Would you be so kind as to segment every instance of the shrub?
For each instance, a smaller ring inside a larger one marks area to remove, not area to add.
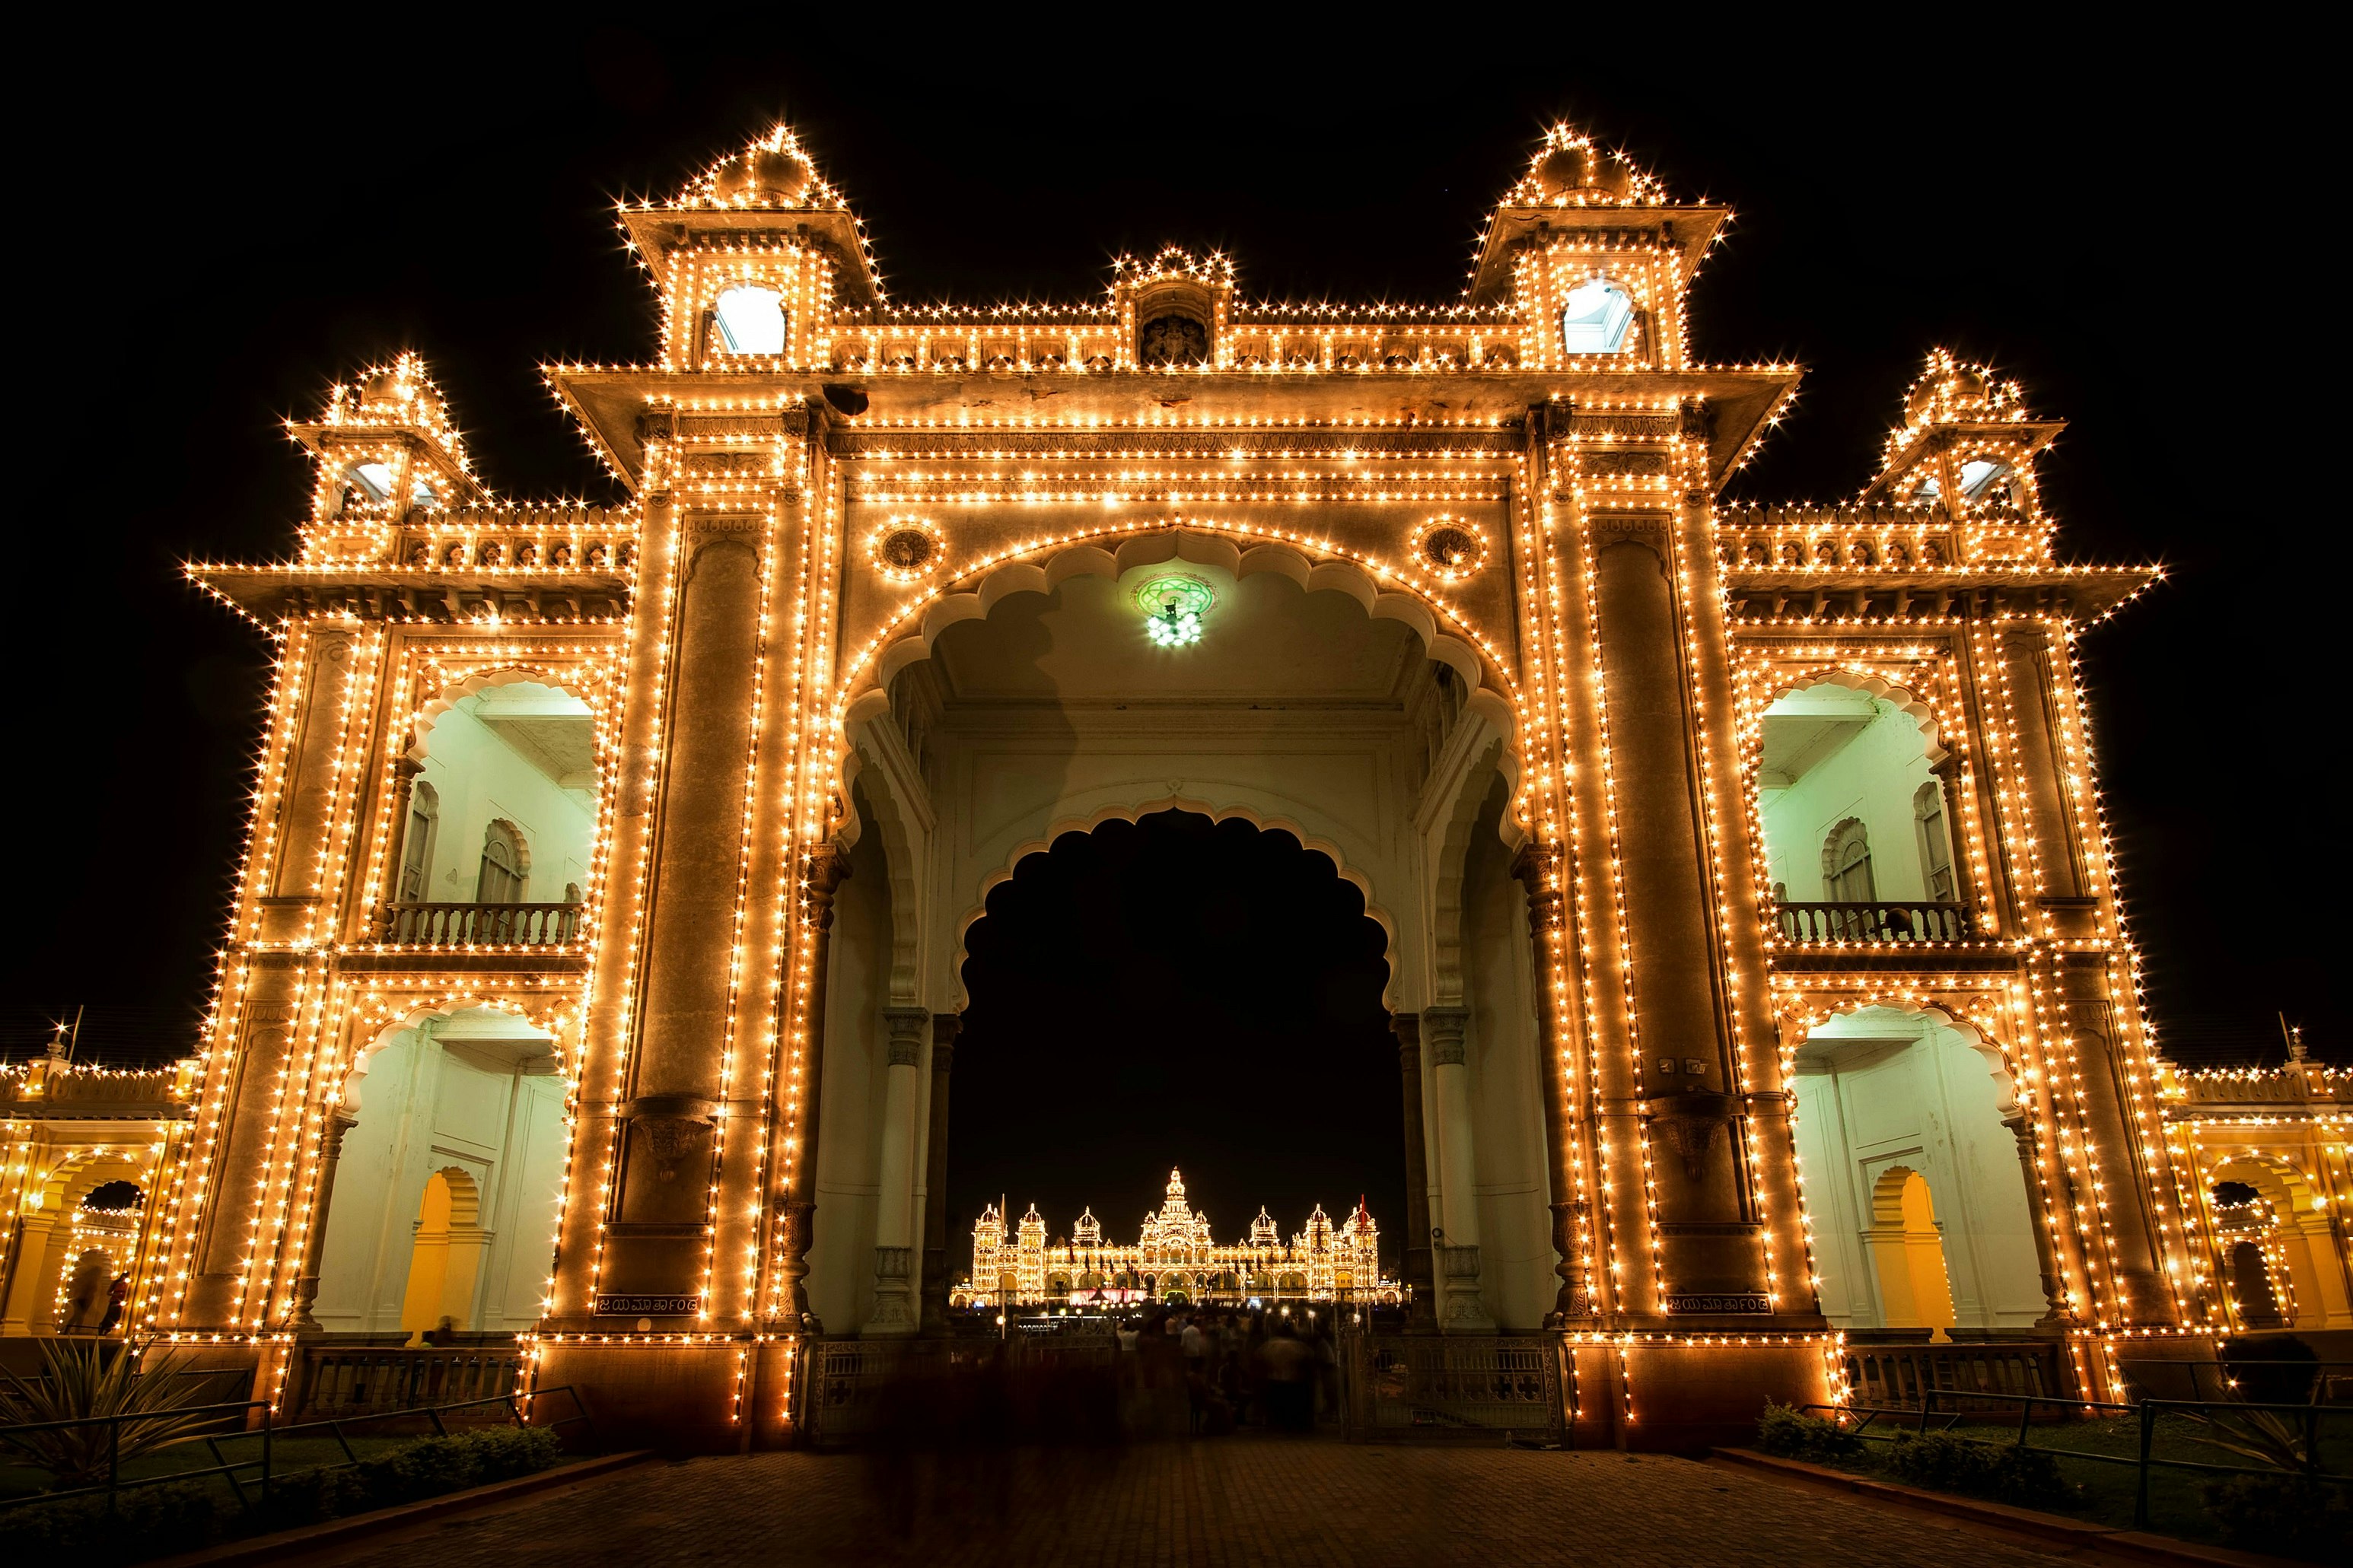
[[[1809,1460],[1826,1461],[1853,1457],[1862,1451],[1862,1440],[1839,1422],[1776,1403],[1768,1403],[1758,1424],[1758,1448],[1767,1454]]]
[[[2353,1531],[2353,1519],[2336,1489],[2308,1476],[2285,1474],[2232,1476],[2200,1485],[2203,1504],[2232,1544],[2274,1553],[2288,1553],[2320,1560],[2337,1549]]]
[[[2065,1482],[2051,1452],[2020,1446],[1982,1443],[1946,1434],[1899,1435],[1888,1456],[1888,1468],[1899,1480],[1926,1489],[1958,1492],[2031,1509],[2062,1506],[2073,1500],[2076,1490]]]
[[[0,1512],[0,1560],[19,1563],[70,1561],[85,1568],[133,1563],[166,1551],[195,1550],[210,1542],[217,1531],[212,1494],[203,1482],[181,1481],[142,1487],[120,1492],[111,1515],[105,1496],[90,1496],[19,1505]]]
[[[0,1436],[0,1443],[24,1453],[34,1466],[49,1470],[60,1490],[95,1484],[105,1479],[111,1464],[139,1458],[216,1423],[218,1416],[191,1414],[185,1407],[201,1403],[205,1390],[201,1380],[172,1378],[173,1362],[164,1356],[142,1372],[139,1348],[51,1338],[41,1341],[45,1372],[30,1382],[0,1369],[0,1423],[16,1424],[86,1423],[57,1429]]]
[[[219,1533],[248,1534],[298,1527],[533,1473],[560,1458],[560,1440],[553,1429],[504,1427],[425,1439],[389,1454],[340,1468],[314,1469],[273,1479],[266,1505],[250,1481],[254,1510],[216,1519],[214,1496],[202,1482],[167,1482],[121,1491],[112,1517],[102,1496],[27,1504],[0,1512],[0,1562],[73,1561],[80,1568],[106,1568],[203,1546]]]

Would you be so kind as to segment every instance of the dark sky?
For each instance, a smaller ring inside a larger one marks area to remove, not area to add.
[[[1733,203],[1739,221],[1696,285],[1698,342],[1715,361],[1793,356],[1810,368],[1799,405],[1736,491],[1764,499],[1837,499],[1860,488],[1925,349],[1943,342],[2023,380],[2035,409],[2072,421],[2044,470],[2071,560],[2165,562],[2171,578],[2087,641],[2106,795],[2159,1021],[2188,1049],[2263,1047],[2282,1009],[2327,1047],[2346,1039],[2320,989],[2330,919],[2327,672],[2315,535],[2335,501],[2331,448],[2302,366],[2336,351],[2332,258],[2301,220],[2335,194],[2295,162],[2317,133],[2287,117],[2331,97],[2301,76],[2329,53],[2253,14],[2169,37],[2143,17],[2075,37],[2044,16],[1903,31],[1873,18],[1870,47],[1794,18],[1744,32],[1680,13],[1667,38],[1615,37],[1599,12],[1524,37],[1525,12],[1465,14],[1482,47],[1463,48],[1430,17],[1410,32],[1158,16],[1148,37],[1104,9],[1064,44],[1029,29],[963,40],[914,13],[860,15],[856,31],[800,47],[799,15],[668,37],[546,14],[512,37],[448,19],[188,30],[143,22],[42,57],[47,120],[19,142],[20,474],[11,642],[19,679],[13,827],[27,851],[0,1003],[0,1049],[23,1050],[49,1014],[88,1003],[90,1048],[118,1057],[183,1049],[207,985],[240,826],[264,649],[249,631],[176,581],[177,560],[285,554],[308,480],[277,422],[311,410],[328,382],[409,345],[430,357],[491,482],[510,497],[611,496],[538,379],[540,362],[649,354],[651,297],[617,247],[613,198],[671,189],[706,161],[788,116],[864,218],[899,299],[1092,296],[1113,254],[1174,241],[1229,247],[1253,295],[1440,301],[1455,297],[1477,223],[1548,120],[1568,115],[1630,150],[1679,192]]]

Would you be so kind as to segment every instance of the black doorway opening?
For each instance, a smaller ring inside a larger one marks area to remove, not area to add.
[[[956,1044],[948,1142],[949,1268],[957,1277],[970,1266],[971,1229],[983,1206],[1005,1195],[1016,1218],[1035,1202],[1053,1240],[1068,1238],[1083,1205],[1092,1205],[1107,1243],[1133,1245],[1145,1212],[1158,1209],[1171,1166],[1182,1168],[1191,1206],[1208,1215],[1217,1243],[1240,1242],[1262,1203],[1288,1242],[1319,1201],[1336,1224],[1363,1194],[1380,1226],[1384,1266],[1395,1269],[1405,1233],[1402,1110],[1395,1043],[1380,997],[1388,974],[1386,934],[1329,859],[1287,834],[1173,810],[1068,835],[1018,864],[966,934],[966,1006]]]

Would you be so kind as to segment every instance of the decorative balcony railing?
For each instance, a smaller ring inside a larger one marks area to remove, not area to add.
[[[550,903],[398,902],[386,907],[379,922],[378,940],[394,944],[437,946],[561,946],[576,940],[583,910],[580,902]]]
[[[1968,941],[1974,934],[1967,904],[1957,901],[1851,902],[1847,901],[1782,902],[1778,905],[1778,923],[1783,939],[1791,942]]]

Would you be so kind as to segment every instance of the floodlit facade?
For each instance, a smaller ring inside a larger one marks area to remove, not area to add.
[[[1402,1284],[1379,1269],[1378,1228],[1363,1201],[1336,1226],[1319,1205],[1286,1244],[1276,1222],[1261,1205],[1243,1241],[1219,1245],[1211,1235],[1208,1216],[1190,1208],[1180,1171],[1172,1170],[1162,1207],[1146,1215],[1134,1245],[1106,1244],[1091,1207],[1075,1222],[1068,1237],[1049,1239],[1047,1223],[1033,1205],[1010,1229],[997,1205],[988,1205],[973,1227],[971,1270],[949,1290],[952,1308],[1271,1302],[1283,1300],[1394,1306],[1403,1301]]]
[[[906,304],[886,297],[850,205],[781,128],[676,194],[618,215],[661,314],[643,363],[549,365],[547,384],[630,499],[610,509],[501,500],[483,488],[447,403],[414,357],[360,377],[295,429],[318,483],[290,560],[189,569],[278,645],[277,674],[216,1010],[139,1322],[298,1392],[312,1348],[343,1333],[524,1332],[528,1379],[589,1389],[601,1423],[703,1447],[794,1439],[813,1344],[947,1331],[951,1088],[965,933],[1022,858],[1107,820],[1178,809],[1290,834],[1328,859],[1385,932],[1408,1170],[1400,1251],[1409,1331],[1552,1357],[1573,1441],[1672,1448],[1741,1434],[1767,1397],[1810,1401],[1951,1338],[2012,1358],[2048,1385],[2117,1392],[2129,1356],[2193,1354],[2235,1317],[2198,1149],[2142,1014],[2084,718],[2075,640],[2152,581],[2150,568],[2066,563],[2035,470],[2059,425],[1988,369],[1933,353],[1851,504],[1770,507],[1722,499],[1798,388],[1798,367],[1710,359],[1684,302],[1727,217],[1558,127],[1488,216],[1461,299],[1427,308],[1261,300],[1223,255],[1122,259],[1101,297],[1074,304]],[[2300,1101],[2313,1129],[2278,1255],[2318,1249],[2346,1184],[2341,1086]]]

